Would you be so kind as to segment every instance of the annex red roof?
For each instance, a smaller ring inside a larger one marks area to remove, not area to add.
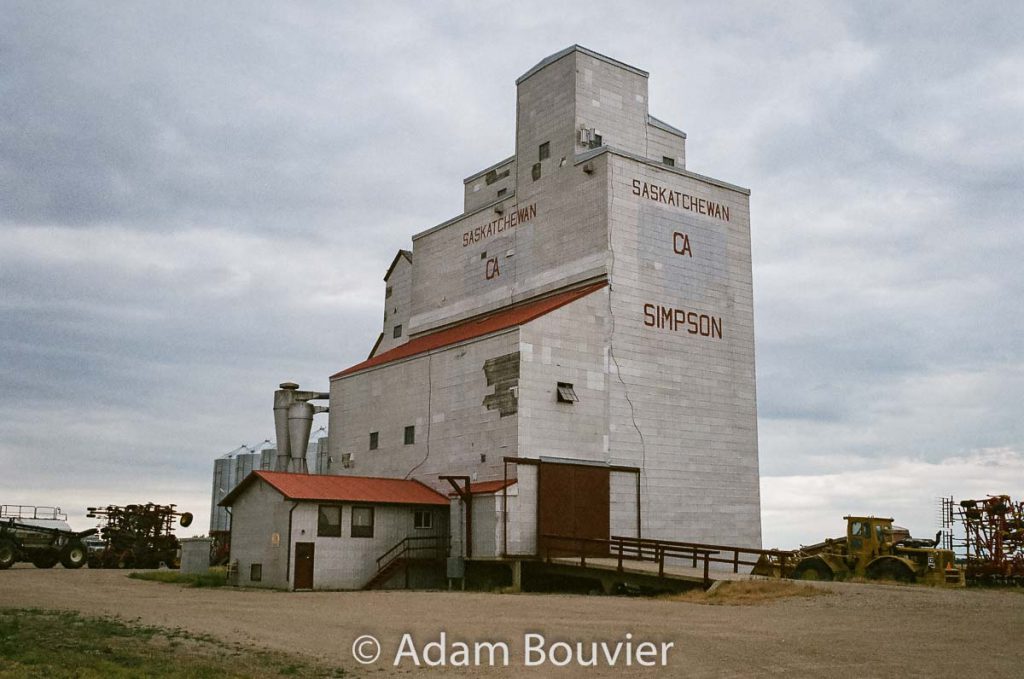
[[[468,320],[448,328],[414,338],[402,345],[332,375],[331,380],[341,378],[366,369],[413,356],[460,342],[469,340],[526,323],[579,299],[607,285],[604,281],[553,295],[534,301],[507,308],[482,316]]]
[[[379,503],[384,504],[449,505],[449,501],[445,496],[419,481],[393,478],[365,477],[334,475],[317,475],[267,471],[253,471],[221,501],[220,505],[229,506],[256,478],[266,481],[287,499],[294,500]]]
[[[506,487],[514,485],[517,481],[516,479],[510,479],[506,482],[505,480],[496,480],[471,483],[471,495],[496,493],[501,491]],[[450,491],[449,497],[457,496],[458,494],[454,491]]]

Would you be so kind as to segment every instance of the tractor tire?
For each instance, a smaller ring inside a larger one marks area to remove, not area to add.
[[[834,575],[830,567],[822,560],[818,558],[811,558],[803,561],[796,566],[791,577],[792,579],[814,581],[833,581]]]
[[[903,562],[893,558],[883,558],[868,565],[865,571],[865,575],[872,580],[888,580],[903,583],[912,583],[916,581],[916,576],[913,570]]]
[[[83,567],[86,563],[88,559],[88,551],[84,544],[79,541],[72,541],[65,546],[60,555],[60,561],[64,568],[69,569],[77,569]]]
[[[9,568],[16,562],[17,556],[17,549],[14,543],[7,539],[0,539],[0,570],[4,570]]]
[[[32,556],[31,561],[36,568],[45,569],[53,568],[59,561],[59,554],[54,550],[45,550]]]

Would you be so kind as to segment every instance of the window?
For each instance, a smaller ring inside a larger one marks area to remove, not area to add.
[[[255,582],[260,582],[262,579],[262,564],[258,563],[253,563],[250,567],[250,581]]]
[[[532,169],[532,179],[535,181],[541,179],[541,170],[542,170],[540,161],[537,163],[533,164]]]
[[[557,385],[557,401],[565,403],[574,403],[578,401],[578,398],[575,393],[572,384],[560,382]]]
[[[550,142],[543,142],[539,147],[539,159],[541,161],[550,157]]]
[[[320,537],[341,537],[341,506],[332,506],[320,505],[318,513],[318,530],[317,535]]]
[[[414,512],[414,529],[432,529],[432,522],[433,512],[419,510]]]
[[[386,289],[386,296],[385,294],[386,299],[390,298],[393,294],[393,290],[392,286],[387,286]]]
[[[367,507],[353,506],[351,514],[351,537],[356,538],[373,538],[374,514],[374,507]]]
[[[499,189],[497,193],[497,197],[502,197],[506,194],[508,189],[506,188],[501,188],[503,189]]]
[[[369,450],[377,450],[379,443],[379,432],[371,432],[369,435]]]
[[[666,165],[671,167],[675,167],[675,162],[674,158],[663,156],[662,162]]]
[[[415,425],[405,427],[404,432],[404,445],[411,445],[415,443]]]
[[[402,326],[403,325],[399,324],[394,326],[393,332],[393,336],[394,338],[398,338],[402,336]]]

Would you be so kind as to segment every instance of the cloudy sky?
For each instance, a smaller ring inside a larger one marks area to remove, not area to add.
[[[271,391],[284,379],[325,390],[331,373],[364,358],[379,329],[382,276],[397,247],[410,247],[410,235],[460,213],[463,178],[513,152],[515,78],[548,55],[575,42],[649,71],[651,113],[688,132],[687,168],[751,188],[764,536],[766,546],[791,546],[841,532],[843,512],[889,514],[918,534],[933,532],[936,496],[1024,495],[1024,348],[1021,199],[1024,186],[1024,11],[1009,3],[846,3],[616,2],[60,3],[6,1],[0,26],[0,503],[61,504],[76,519],[85,505],[143,501],[174,502],[200,516],[193,529],[205,530],[213,458],[272,436]]]

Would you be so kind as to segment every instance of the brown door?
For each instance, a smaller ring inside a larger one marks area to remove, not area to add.
[[[588,555],[599,556],[608,554],[607,545],[547,537],[608,539],[610,530],[609,508],[610,472],[606,467],[541,462],[538,468],[538,539],[542,553],[549,547],[553,556],[559,551],[577,553],[582,550]]]
[[[298,590],[303,589],[313,589],[314,562],[314,543],[306,542],[296,542],[295,550],[294,589]]]

